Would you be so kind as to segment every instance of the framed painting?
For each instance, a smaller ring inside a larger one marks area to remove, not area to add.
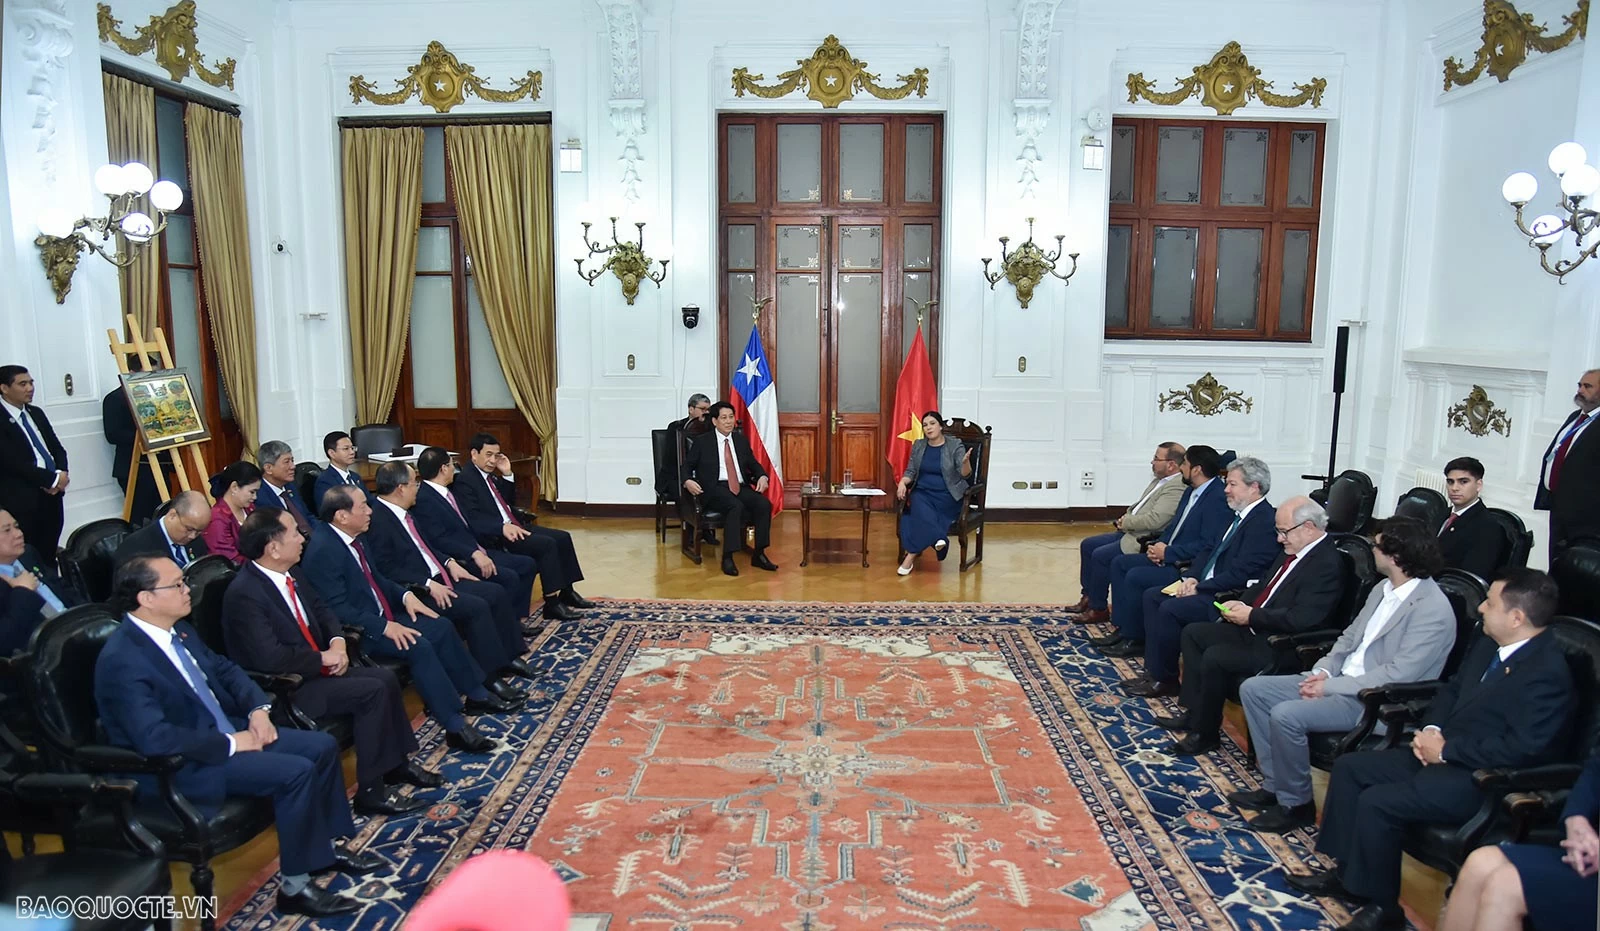
[[[210,436],[200,414],[186,368],[160,370],[122,374],[121,381],[146,451],[157,451],[208,440]]]

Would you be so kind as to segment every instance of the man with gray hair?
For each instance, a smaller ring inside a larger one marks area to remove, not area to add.
[[[262,444],[258,450],[257,463],[263,474],[255,504],[256,508],[278,508],[288,512],[302,535],[309,538],[313,525],[313,514],[306,502],[301,499],[295,487],[294,475],[296,463],[291,447],[283,441],[271,440]]]
[[[144,527],[127,536],[118,547],[113,558],[113,568],[120,566],[137,556],[156,556],[170,558],[182,569],[209,552],[202,536],[211,522],[211,506],[201,491],[182,491],[158,512],[159,516]]]
[[[1265,500],[1272,481],[1267,464],[1254,457],[1240,457],[1228,465],[1223,492],[1234,516],[1231,524],[1213,548],[1199,552],[1176,585],[1175,597],[1168,597],[1163,589],[1148,589],[1144,594],[1146,676],[1127,679],[1120,683],[1127,693],[1147,697],[1172,697],[1178,694],[1178,664],[1181,629],[1189,624],[1218,619],[1213,600],[1219,593],[1240,590],[1260,577],[1281,553],[1274,532],[1274,510]]]
[[[1281,504],[1276,510],[1276,536],[1284,555],[1266,572],[1236,596],[1223,602],[1217,623],[1196,623],[1183,628],[1180,650],[1183,661],[1180,701],[1187,709],[1186,713],[1156,719],[1162,727],[1189,732],[1168,751],[1187,756],[1218,749],[1224,704],[1234,688],[1249,677],[1271,670],[1276,656],[1267,641],[1272,634],[1290,634],[1332,627],[1344,595],[1345,580],[1344,561],[1326,536],[1327,513],[1308,497],[1296,496]]]
[[[1591,369],[1581,376],[1572,402],[1578,407],[1566,419],[1551,441],[1544,456],[1534,509],[1549,511],[1549,559],[1552,567],[1564,550],[1580,542],[1593,545],[1600,536],[1600,460],[1600,430],[1590,429],[1595,420],[1600,419],[1600,369]]]
[[[681,435],[687,431],[692,437],[710,429],[709,421],[705,420],[705,415],[713,402],[706,394],[697,392],[690,395],[687,402],[687,416],[667,424],[668,444],[660,468],[656,476],[656,489],[658,494],[669,501],[676,501],[682,490],[681,481],[677,473],[677,450]],[[715,543],[716,539],[715,532],[710,529],[703,531],[703,536],[708,542]]]

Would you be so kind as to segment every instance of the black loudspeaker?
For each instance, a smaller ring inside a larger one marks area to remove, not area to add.
[[[1348,356],[1350,329],[1349,325],[1342,325],[1337,328],[1332,392],[1342,394],[1345,389],[1346,373]]]

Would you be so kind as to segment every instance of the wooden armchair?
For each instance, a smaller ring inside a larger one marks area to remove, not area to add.
[[[972,472],[956,518],[949,527],[949,534],[958,538],[961,572],[982,561],[987,485],[993,428],[980,426],[960,418],[952,418],[945,428],[945,435],[960,440],[971,453]],[[903,514],[910,505],[910,495],[898,507],[897,513]],[[902,546],[898,551],[897,561],[903,561],[906,554]],[[973,553],[969,559],[969,542]]]

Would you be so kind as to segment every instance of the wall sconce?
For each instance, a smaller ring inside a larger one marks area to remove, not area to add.
[[[172,181],[156,181],[150,169],[137,161],[123,165],[107,164],[97,170],[94,177],[95,185],[110,201],[106,216],[74,218],[69,211],[52,207],[42,213],[37,224],[41,232],[34,242],[40,249],[45,271],[56,295],[56,303],[62,304],[71,287],[71,282],[83,250],[91,250],[118,267],[125,267],[133,261],[137,250],[165,229],[168,214],[183,204],[183,191]],[[157,215],[156,219],[134,209],[136,200],[147,193]],[[127,244],[126,251],[119,244],[108,248],[113,236],[120,232]]]
[[[582,149],[581,142],[575,138],[569,138],[559,145],[559,171],[563,173],[581,173],[583,169],[582,164]]]
[[[646,223],[640,220],[633,224],[637,231],[637,242],[622,242],[617,237],[617,216],[609,217],[613,244],[605,247],[591,240],[589,233],[592,224],[586,220],[582,222],[584,242],[590,252],[588,257],[575,259],[580,277],[584,278],[592,287],[596,279],[609,270],[620,280],[627,305],[633,305],[642,281],[647,279],[660,286],[666,276],[670,255],[654,260],[643,251],[643,230]],[[597,255],[608,256],[603,264],[587,273],[583,266],[586,259],[591,259]],[[651,265],[658,260],[661,267],[659,274],[651,273]],[[668,252],[664,247],[662,253]]]
[[[992,289],[1002,277],[1014,286],[1022,309],[1028,307],[1036,287],[1047,273],[1066,281],[1076,272],[1077,252],[1067,256],[1071,261],[1071,268],[1064,276],[1057,271],[1057,263],[1062,256],[1063,235],[1056,235],[1057,248],[1047,255],[1033,240],[1034,217],[1027,220],[1029,232],[1028,239],[1012,253],[1008,251],[1009,236],[998,237],[1001,247],[1001,271],[991,274],[988,270],[992,258],[983,258],[984,274]]]
[[[1564,284],[1566,275],[1600,250],[1600,211],[1583,206],[1584,199],[1593,197],[1600,188],[1600,169],[1587,163],[1587,152],[1577,142],[1565,142],[1555,147],[1548,156],[1548,166],[1560,179],[1561,207],[1568,215],[1544,214],[1536,217],[1529,226],[1523,222],[1523,209],[1537,193],[1539,183],[1529,172],[1517,172],[1509,176],[1502,185],[1502,197],[1515,207],[1515,222],[1518,228],[1540,252],[1541,267]],[[1575,260],[1559,259],[1552,265],[1548,257],[1549,248],[1561,240],[1569,229],[1580,252]]]
[[[1103,170],[1105,166],[1105,145],[1101,140],[1091,134],[1083,138],[1081,142],[1083,157],[1083,168],[1089,170]]]

